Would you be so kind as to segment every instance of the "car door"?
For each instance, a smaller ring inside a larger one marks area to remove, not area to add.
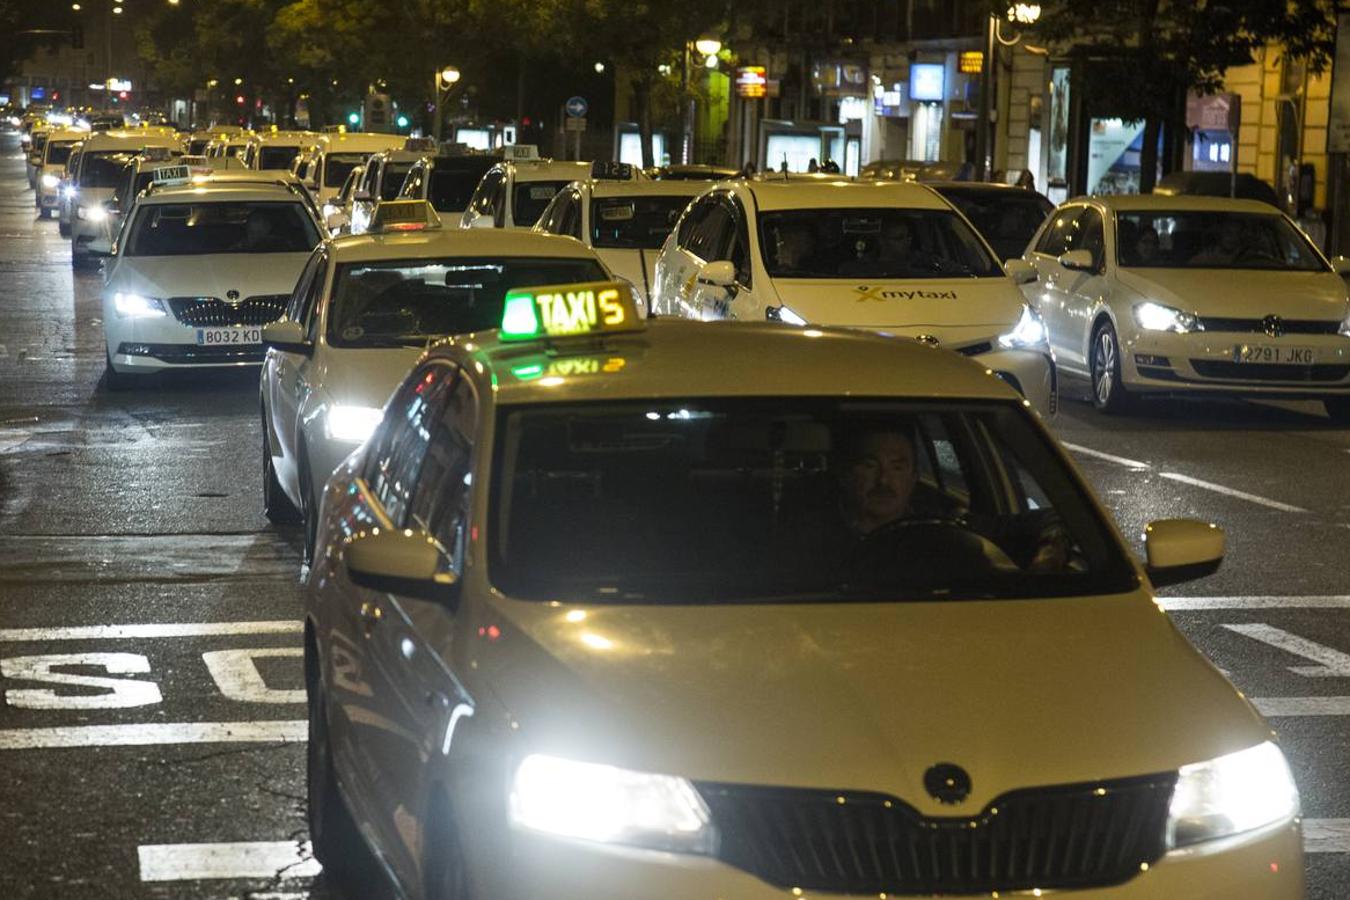
[[[726,195],[720,192],[710,196],[712,206],[695,228],[687,249],[692,261],[696,261],[688,302],[693,317],[705,320],[719,320],[735,318],[731,305],[738,290],[705,283],[699,278],[699,272],[706,263],[726,260],[735,232],[734,213]]]
[[[1071,273],[1057,262],[1060,256],[1072,249],[1077,234],[1078,220],[1086,209],[1081,205],[1072,205],[1059,208],[1045,225],[1026,259],[1038,270],[1038,280],[1024,287],[1024,295],[1030,304],[1040,313],[1048,331],[1049,340],[1061,362],[1067,362],[1060,355],[1067,344],[1072,343],[1069,331],[1068,307],[1069,300],[1063,284]]]
[[[462,217],[461,222],[462,227],[485,227],[485,223],[477,223],[480,218],[493,216],[492,199],[505,176],[500,169],[492,169],[485,174],[477,186]]]
[[[658,264],[659,306],[657,310],[660,314],[687,317],[697,317],[695,289],[696,274],[705,261],[698,255],[699,244],[695,240],[701,233],[702,223],[717,207],[717,197],[709,193],[694,200],[681,219],[670,244],[664,249]]]
[[[306,376],[312,363],[312,356],[272,349],[267,354],[268,376],[267,383],[273,387],[269,400],[276,444],[274,448],[274,464],[283,485],[299,485],[299,430],[305,404],[311,389]],[[319,314],[319,301],[326,286],[328,256],[321,247],[314,253],[302,274],[287,310],[286,317],[300,324],[307,334]],[[298,504],[304,504],[297,491],[297,496],[291,499]]]
[[[1061,340],[1063,360],[1074,367],[1086,369],[1090,326],[1095,313],[1102,303],[1109,283],[1107,254],[1105,248],[1105,231],[1103,218],[1099,210],[1093,207],[1086,207],[1078,218],[1071,249],[1089,251],[1093,257],[1093,268],[1088,271],[1065,271],[1059,283],[1063,298],[1060,314],[1063,335]]]
[[[426,703],[419,681],[421,660],[410,635],[418,619],[407,615],[409,601],[402,605],[390,594],[356,586],[340,564],[331,574],[339,607],[333,611],[362,676],[353,697],[334,696],[333,732],[335,763],[353,802],[353,811],[387,864],[402,877],[415,869],[415,851],[421,832],[419,817],[422,805],[404,803],[407,779],[417,779],[426,762],[420,754],[426,737],[409,726],[416,719],[404,703]],[[363,474],[371,517],[383,527],[411,528],[414,493],[435,431],[442,418],[458,370],[443,361],[435,361],[417,369],[398,391]],[[451,712],[437,696],[432,696],[432,711]]]

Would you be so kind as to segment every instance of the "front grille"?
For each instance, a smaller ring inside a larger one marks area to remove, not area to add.
[[[1202,329],[1207,332],[1257,333],[1265,333],[1263,318],[1201,317],[1199,321]],[[1337,334],[1341,323],[1337,321],[1299,320],[1281,320],[1281,326],[1284,334]]]
[[[124,355],[153,357],[167,363],[180,364],[212,364],[259,363],[263,360],[266,350],[262,344],[238,345],[216,345],[137,343],[126,342],[119,344],[117,352]]]
[[[259,326],[279,319],[290,299],[290,295],[259,295],[246,298],[237,304],[230,304],[213,297],[175,297],[168,300],[170,308],[179,323],[193,327],[248,325]]]
[[[927,818],[898,799],[879,794],[702,784],[697,787],[709,806],[720,834],[719,858],[778,887],[827,892],[866,894],[941,894],[1107,886],[1124,883],[1165,853],[1165,824],[1175,777],[1174,773],[1119,781],[1018,790],[1001,796],[972,818]]]
[[[1210,378],[1246,381],[1309,383],[1320,382],[1336,382],[1344,380],[1350,373],[1350,365],[1336,364],[1318,364],[1312,365],[1237,363],[1229,361],[1192,359],[1191,364],[1198,375]]]

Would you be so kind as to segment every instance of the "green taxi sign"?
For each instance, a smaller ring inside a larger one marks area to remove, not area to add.
[[[513,289],[506,294],[500,333],[501,340],[527,340],[637,331],[645,327],[637,311],[630,286],[624,282],[607,282],[539,286]]]

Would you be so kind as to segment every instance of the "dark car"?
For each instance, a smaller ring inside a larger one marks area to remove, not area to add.
[[[1035,232],[1054,208],[1048,199],[1034,190],[993,183],[965,182],[939,182],[928,185],[965,215],[1003,261],[1021,257]]]
[[[1270,184],[1249,173],[1240,173],[1235,176],[1227,172],[1212,172],[1185,171],[1170,173],[1158,181],[1153,193],[1164,195],[1192,195],[1239,198],[1257,200],[1280,209],[1280,204],[1277,193]]]

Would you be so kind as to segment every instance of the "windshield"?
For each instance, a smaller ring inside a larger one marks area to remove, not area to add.
[[[513,211],[514,225],[518,227],[529,227],[535,224],[553,196],[570,182],[566,181],[532,181],[516,184]]]
[[[490,577],[498,588],[521,599],[671,603],[878,600],[888,601],[1029,598],[1116,593],[1136,587],[1133,570],[1082,489],[1023,411],[1009,404],[911,404],[794,397],[539,405],[501,411],[492,489]]]
[[[50,142],[46,145],[45,156],[45,163],[48,165],[64,165],[68,160],[76,142]]]
[[[380,187],[380,200],[393,200],[398,198],[405,178],[412,167],[414,163],[397,163],[387,162],[381,174],[382,181]]]
[[[288,170],[292,162],[299,153],[300,148],[296,146],[263,146],[259,153],[259,169],[268,170]]]
[[[1005,261],[1022,255],[1037,230],[1054,207],[1048,200],[1030,191],[1012,190],[969,191],[960,189],[939,189],[945,198],[959,209],[992,247],[999,258]]]
[[[327,187],[337,187],[341,186],[350,172],[358,165],[363,165],[370,154],[354,153],[341,153],[337,154],[329,154],[325,160],[323,183]]]
[[[787,278],[872,279],[931,279],[937,277],[1003,277],[1002,269],[966,224],[950,210],[869,208],[843,209],[821,208],[768,212],[760,215],[760,237],[765,266],[770,276]]]
[[[125,165],[134,155],[124,151],[101,151],[83,153],[79,182],[79,187],[92,188],[116,188]]]
[[[328,342],[335,347],[355,348],[421,346],[430,338],[495,328],[500,324],[506,291],[518,287],[603,280],[606,276],[601,266],[593,260],[548,258],[453,258],[424,260],[392,260],[338,265],[328,312]]]
[[[203,155],[207,147],[211,140],[210,138],[192,139],[188,143],[187,155]]]
[[[598,248],[660,249],[680,215],[693,197],[692,193],[687,196],[660,196],[593,199],[591,211],[592,246]]]
[[[310,216],[299,202],[272,202],[221,201],[200,203],[140,205],[126,247],[125,256],[171,256],[234,253],[249,254],[272,253],[308,253],[319,243],[320,236]]]
[[[1183,212],[1117,212],[1118,262],[1121,267],[1161,268],[1264,269],[1290,271],[1328,271],[1326,265],[1303,234],[1282,216],[1274,214],[1205,211]]]
[[[461,212],[468,208],[469,201],[483,174],[492,164],[492,159],[485,159],[483,164],[469,168],[461,168],[440,164],[432,169],[430,186],[427,198],[438,212]]]

